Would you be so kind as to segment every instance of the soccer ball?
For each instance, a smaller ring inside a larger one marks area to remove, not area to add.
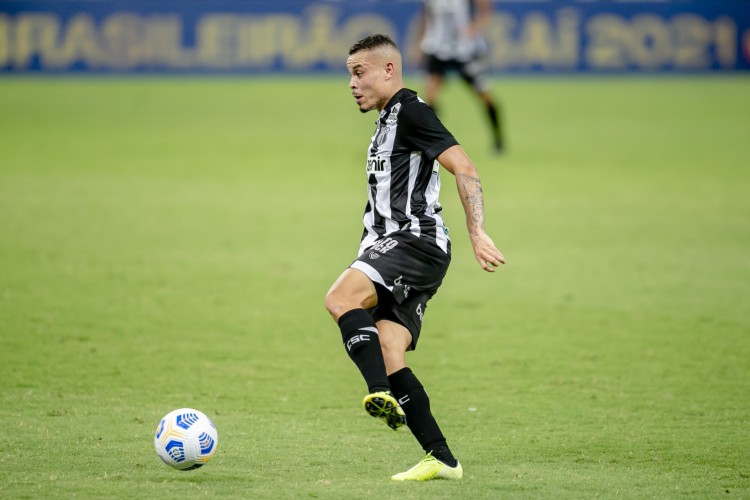
[[[216,452],[218,441],[218,436],[216,428],[211,420],[203,413],[197,410],[189,408],[183,408],[172,411],[162,418],[156,429],[154,436],[154,443],[157,455],[170,467],[180,470],[193,470],[205,465]]]

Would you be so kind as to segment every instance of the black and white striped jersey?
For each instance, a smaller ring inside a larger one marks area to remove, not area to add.
[[[442,152],[458,143],[451,133],[444,127],[431,108],[410,89],[400,89],[380,113],[376,129],[369,146],[366,168],[369,190],[364,216],[364,229],[359,251],[360,255],[381,237],[397,231],[406,231],[437,245],[445,254],[450,254],[448,231],[441,216],[441,207],[438,199],[440,188],[439,164],[436,159]]]
[[[475,6],[473,0],[424,0],[425,24],[425,30],[421,45],[421,49],[424,53],[445,61],[453,60],[463,62],[467,62],[475,58],[481,53],[486,51],[486,42],[482,36],[472,36],[468,35],[468,29],[475,15]]]

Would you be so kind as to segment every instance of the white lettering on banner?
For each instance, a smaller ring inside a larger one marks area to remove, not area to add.
[[[728,68],[734,67],[737,61],[736,45],[737,29],[734,21],[724,16],[712,22],[693,14],[680,15],[668,20],[652,14],[635,15],[631,20],[612,14],[594,16],[587,25],[588,42],[585,57],[587,65],[595,69],[606,69],[621,70],[633,67],[650,70],[671,67],[679,69],[709,69],[712,63],[712,51],[716,56],[716,60],[721,67]]]
[[[578,64],[580,41],[580,17],[577,9],[566,8],[557,10],[553,16],[537,11],[532,11],[518,19],[508,13],[500,12],[493,15],[492,27],[485,32],[490,46],[490,57],[492,67],[506,68],[510,67],[527,68],[537,67],[553,69],[574,69]]]
[[[85,61],[95,68],[99,67],[107,61],[102,52],[104,47],[94,20],[91,15],[80,14],[73,17],[69,23],[67,29],[63,32],[62,45],[59,50],[50,51],[51,56],[47,64],[53,69],[64,69],[72,62]]]
[[[52,14],[25,14],[17,16],[14,23],[10,23],[9,30],[10,52],[9,61],[18,68],[22,69],[29,66],[33,57],[38,54],[44,59],[45,55],[54,48],[59,29],[59,22],[56,16]]]
[[[10,19],[8,15],[0,13],[0,68],[8,65],[10,61]]]
[[[397,38],[397,27],[385,13],[368,12],[344,15],[345,10],[328,4],[314,3],[301,13],[204,13],[189,26],[178,12],[145,14],[123,11],[97,16],[83,11],[64,18],[57,13],[24,11],[17,14],[0,13],[0,69],[23,71],[33,67],[43,70],[64,71],[76,66],[92,70],[171,69],[225,71],[283,69],[304,71],[313,68],[343,69],[343,61],[351,43],[369,33],[382,32]],[[722,15],[713,19],[694,13],[677,14],[671,17],[653,13],[645,13],[627,16],[615,13],[602,13],[584,17],[580,8],[566,7],[553,10],[533,10],[517,14],[500,9],[493,14],[491,26],[486,33],[490,47],[490,67],[496,69],[576,70],[582,68],[598,70],[634,70],[735,68],[740,56],[750,59],[750,32],[738,33],[738,26],[731,17]],[[413,21],[405,38],[405,52],[410,53],[417,42]]]
[[[134,67],[139,61],[153,56],[146,49],[147,45],[143,42],[147,39],[145,24],[139,23],[136,15],[128,13],[117,13],[107,18],[102,25],[102,37],[106,42],[108,50],[108,62],[113,68],[126,69]]]
[[[713,24],[714,44],[718,60],[721,65],[726,68],[731,68],[735,66],[737,62],[737,48],[736,41],[738,37],[738,29],[734,20],[726,16],[720,16]]]
[[[18,70],[29,69],[37,57],[41,69],[64,70],[78,63],[93,69],[125,69],[137,67],[179,69],[266,69],[281,61],[285,68],[302,70],[318,65],[343,67],[343,56],[353,41],[375,31],[396,36],[396,28],[385,16],[373,13],[348,16],[339,27],[339,10],[326,5],[314,5],[301,15],[289,14],[252,15],[207,13],[196,20],[194,46],[186,46],[184,39],[185,23],[178,14],[141,15],[128,12],[117,12],[104,17],[98,25],[92,15],[83,13],[73,15],[64,23],[57,14],[23,12],[14,17],[0,14],[0,64]]]

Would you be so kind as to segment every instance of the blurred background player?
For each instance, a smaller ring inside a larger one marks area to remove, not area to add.
[[[493,147],[496,152],[501,152],[504,146],[500,107],[489,91],[489,87],[483,74],[485,70],[485,59],[488,53],[488,46],[483,34],[490,22],[492,13],[492,0],[424,0],[418,30],[419,47],[427,73],[427,77],[424,97],[429,105],[438,113],[438,98],[446,76],[450,72],[458,72],[461,77],[473,90],[484,106],[491,128]]]

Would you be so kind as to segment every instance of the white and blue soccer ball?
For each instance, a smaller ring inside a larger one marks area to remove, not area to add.
[[[170,467],[180,470],[192,470],[201,467],[207,463],[215,453],[218,445],[218,435],[217,430],[210,418],[200,411],[190,408],[183,408],[172,411],[162,418],[157,427],[154,436],[154,443],[157,455]]]

